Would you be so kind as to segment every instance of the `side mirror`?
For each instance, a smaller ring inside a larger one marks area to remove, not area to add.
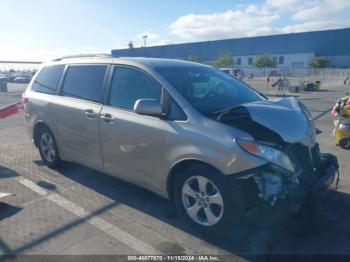
[[[155,99],[139,99],[135,102],[134,107],[134,111],[139,114],[144,115],[157,116],[161,116],[163,113],[163,111],[159,100]]]

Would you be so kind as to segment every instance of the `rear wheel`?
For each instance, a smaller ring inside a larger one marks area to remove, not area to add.
[[[344,137],[340,139],[339,142],[340,147],[347,150],[350,150],[350,137]]]
[[[51,131],[46,127],[41,127],[39,131],[38,138],[39,151],[42,159],[47,166],[51,168],[53,168],[58,167],[61,162],[58,151],[57,145],[54,137]]]
[[[233,234],[242,217],[244,204],[240,192],[239,184],[232,178],[227,178],[214,169],[201,165],[194,165],[184,170],[179,174],[175,183],[175,192],[174,197],[177,209],[182,218],[188,223],[197,231],[210,237],[218,237],[229,236]]]

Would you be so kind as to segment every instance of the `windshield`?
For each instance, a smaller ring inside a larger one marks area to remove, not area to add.
[[[185,97],[194,107],[202,113],[207,115],[224,109],[234,107],[241,104],[265,99],[260,94],[245,84],[220,71],[210,67],[196,66],[180,66],[178,67],[159,67],[155,69]]]

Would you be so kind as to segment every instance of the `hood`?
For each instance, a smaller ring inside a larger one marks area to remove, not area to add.
[[[221,114],[218,118],[218,120],[227,124],[234,126],[251,134],[255,139],[264,140],[271,142],[279,142],[280,139],[287,143],[300,143],[306,146],[313,146],[315,143],[315,138],[316,134],[314,124],[310,114],[302,103],[298,99],[291,97],[286,98],[280,98],[253,102],[242,104],[239,108],[235,108],[226,113]],[[240,117],[237,118],[237,112]]]

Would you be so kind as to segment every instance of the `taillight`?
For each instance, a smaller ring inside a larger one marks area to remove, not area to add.
[[[29,100],[25,93],[22,94],[21,102],[24,104],[28,103]]]

